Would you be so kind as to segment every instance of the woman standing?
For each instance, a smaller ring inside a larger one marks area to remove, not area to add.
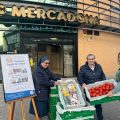
[[[35,87],[36,92],[37,96],[34,98],[36,106],[40,120],[46,120],[48,119],[49,103],[48,105],[49,97],[50,87],[53,87],[55,85],[59,85],[60,83],[56,81],[60,79],[59,77],[54,76],[52,72],[48,69],[48,67],[50,63],[48,56],[43,56],[39,61],[38,65],[35,70],[33,76]],[[30,108],[30,113],[33,114],[34,114],[34,111],[31,103]]]
[[[118,83],[116,87],[114,88],[116,89],[114,89],[108,93],[109,98],[110,97],[114,96],[112,95],[118,92],[120,92],[120,68],[119,68],[116,74],[116,80]],[[120,52],[118,55],[118,62],[120,66]]]

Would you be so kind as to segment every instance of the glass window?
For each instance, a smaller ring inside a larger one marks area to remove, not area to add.
[[[2,47],[2,51],[1,49],[0,52],[14,52],[14,49],[17,49],[17,51],[20,51],[20,35],[18,31],[17,32],[17,28],[16,25],[12,25],[0,24],[0,47]]]
[[[58,5],[72,7],[76,7],[77,3],[75,2],[78,0],[62,0],[64,1],[58,0],[19,0],[22,1],[26,1],[35,2],[46,3]]]
[[[63,49],[64,47],[64,76],[73,76],[73,65],[74,67],[73,60],[73,45],[64,45]]]

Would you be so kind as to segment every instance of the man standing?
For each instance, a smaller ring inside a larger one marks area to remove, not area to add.
[[[95,59],[95,55],[91,54],[89,54],[86,58],[87,60],[85,64],[86,65],[81,66],[80,70],[78,74],[78,80],[83,89],[85,89],[86,85],[100,81],[105,80],[106,78],[101,66],[100,65],[96,63]],[[95,105],[96,111],[97,116],[98,120],[103,120],[102,107],[100,103],[99,105]]]

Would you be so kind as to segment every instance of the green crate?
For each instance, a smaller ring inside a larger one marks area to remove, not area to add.
[[[102,104],[107,102],[111,102],[116,100],[120,100],[120,96],[114,96],[112,97],[106,97],[99,100],[91,101],[90,102],[91,105],[95,105]]]
[[[51,106],[49,107],[49,111],[52,112],[56,111],[56,105]]]
[[[94,120],[94,116],[90,116],[84,117],[78,116],[80,117],[75,117],[72,119],[71,117],[66,119],[67,120]],[[57,111],[56,116],[56,120],[65,120],[65,118],[61,117],[59,113]]]
[[[56,114],[52,114],[52,115],[50,115],[50,120],[56,120]],[[50,113],[51,114],[51,113]]]
[[[83,117],[83,120],[94,120],[94,115],[93,118],[84,119]]]
[[[50,106],[50,111],[49,109],[50,115],[50,120],[55,120],[56,118],[56,106]]]
[[[88,118],[84,117],[86,118],[83,117],[81,118],[71,119],[74,120],[80,120],[78,119],[85,120],[94,120],[94,116],[88,116]],[[71,120],[70,118],[69,120]],[[90,117],[92,118],[89,118]]]
[[[62,116],[60,117],[64,119],[63,120],[73,119],[79,117],[86,117],[93,116],[95,113],[95,111],[91,111],[87,110],[88,111],[75,112],[67,112],[63,114],[59,115]]]
[[[50,89],[50,94],[58,94],[58,87],[56,86],[52,87]]]
[[[57,95],[50,95],[49,102],[49,104],[53,106],[54,105],[55,105],[59,102],[60,102],[59,96]]]
[[[94,116],[95,112],[95,108],[93,106],[83,107],[82,107],[78,109],[77,108],[75,109],[68,110],[66,109],[65,111],[62,105],[61,104],[57,104],[57,110],[59,114],[62,119],[63,120],[71,120],[77,118],[82,118],[87,117]],[[60,111],[62,112],[59,112]]]

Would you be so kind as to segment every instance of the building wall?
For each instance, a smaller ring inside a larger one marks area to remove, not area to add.
[[[86,56],[90,53],[92,53],[96,55],[96,61],[100,64],[102,65],[104,71],[108,77],[112,77],[116,74],[115,73],[120,66],[118,65],[117,58],[118,52],[120,52],[120,35],[115,34],[111,33],[100,32],[100,36],[91,36],[84,34],[83,34],[82,30],[79,30],[78,35],[78,68],[80,68],[80,66],[84,64],[86,60]]]
[[[101,25],[109,26],[117,28],[120,28],[120,19],[119,21],[120,17],[120,13],[119,10],[115,10],[116,8],[119,9],[120,7],[119,0],[112,1],[106,0],[100,0],[100,2],[96,2],[92,0],[78,0],[78,4],[77,5],[78,9],[77,11],[78,13],[82,13],[90,15],[97,16],[101,19],[100,22]],[[110,7],[110,3],[112,6],[114,7]],[[84,11],[82,10],[83,8],[84,10]],[[109,11],[110,9],[111,11],[111,12]],[[86,4],[81,4],[84,3]],[[99,9],[97,8],[100,7]],[[104,3],[106,4],[103,4]],[[86,5],[87,4],[89,5]],[[94,13],[95,12],[97,13]],[[99,13],[101,14],[98,14]],[[115,22],[117,23],[114,23]]]

